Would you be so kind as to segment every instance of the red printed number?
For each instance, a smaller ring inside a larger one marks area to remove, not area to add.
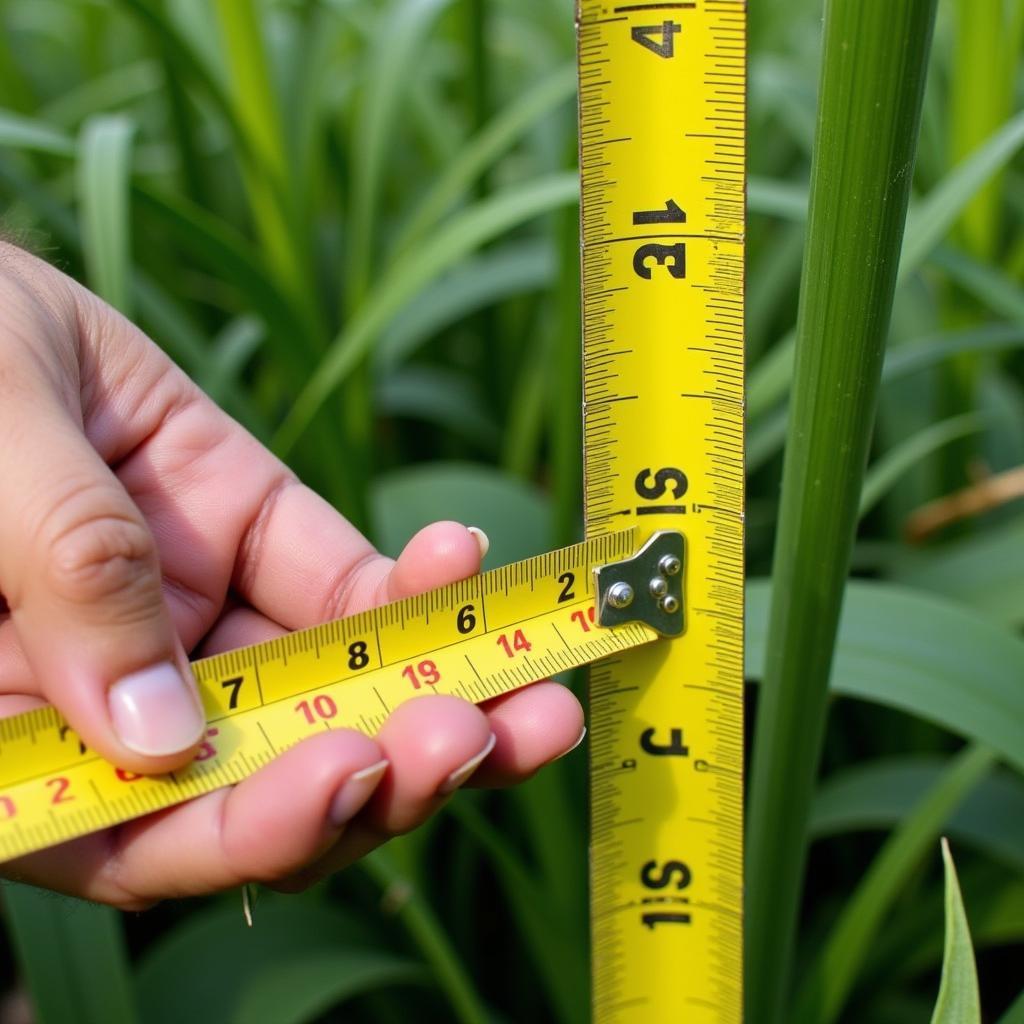
[[[143,776],[140,774],[119,768],[115,769],[115,773],[118,779],[123,782],[132,782],[140,780]]]
[[[441,676],[435,663],[430,660],[424,660],[415,665],[407,665],[403,670],[402,675],[410,681],[414,689],[420,689],[423,684],[434,686],[440,681]]]
[[[219,734],[219,729],[214,727],[207,730],[206,737],[201,744],[199,749],[194,757],[194,761],[201,762],[216,756],[216,749],[210,740]]]
[[[314,724],[317,719],[324,720],[334,718],[337,713],[337,707],[333,699],[325,694],[320,694],[311,700],[303,700],[296,705],[295,710],[303,715],[309,724]]]
[[[6,796],[0,796],[0,811],[3,815],[3,820],[9,820],[15,817],[17,812],[15,803],[12,799]]]
[[[496,642],[505,652],[507,657],[511,658],[515,656],[516,652],[528,652],[532,650],[532,646],[526,638],[522,630],[517,629],[513,634],[511,642],[506,634],[500,635]]]
[[[67,791],[70,785],[70,780],[65,777],[57,777],[46,781],[46,786],[53,789],[54,791],[51,797],[51,804],[58,804],[71,801],[75,799],[74,795],[67,794]]]
[[[589,632],[595,620],[595,612],[593,606],[589,606],[585,611],[581,609],[572,612],[571,619],[579,625],[584,632]]]

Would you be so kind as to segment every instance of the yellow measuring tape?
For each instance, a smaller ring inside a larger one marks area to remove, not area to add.
[[[549,676],[653,640],[660,631],[678,631],[682,621],[681,537],[667,533],[636,560],[637,531],[628,529],[504,567],[421,595],[276,639],[195,662],[192,666],[210,726],[192,765],[169,775],[144,776],[118,769],[85,748],[52,707],[0,720],[0,859],[14,857],[146,814],[242,780],[299,740],[326,729],[348,727],[373,735],[395,707],[421,694],[448,693],[479,703]],[[621,607],[621,589],[639,574],[662,578],[664,592],[647,609],[655,628],[633,620],[642,601]],[[598,585],[612,595],[604,613],[620,625],[604,629],[596,595]],[[671,612],[660,611],[657,604],[668,602]]]
[[[738,1024],[742,1016],[743,305],[745,181],[745,4],[740,0],[617,4],[608,0],[578,0],[578,27],[585,410],[585,511],[588,537],[599,537],[632,521],[642,533],[670,527],[685,534],[687,546],[686,631],[684,638],[634,651],[593,668],[590,687],[591,885],[594,1020],[599,1024],[672,1021],[690,1024]]]
[[[739,1024],[742,999],[743,258],[745,129],[745,4],[740,0],[621,4],[582,0],[578,4],[584,349],[585,542],[365,613],[194,663],[193,667],[210,723],[194,763],[170,775],[147,777],[117,769],[87,750],[52,708],[0,720],[0,860],[17,856],[161,809],[239,781],[303,738],[323,729],[351,727],[373,735],[396,706],[421,694],[442,692],[481,702],[545,677],[593,661],[590,692],[592,844],[591,893],[595,1022]]]

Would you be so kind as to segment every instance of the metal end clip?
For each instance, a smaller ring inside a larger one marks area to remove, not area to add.
[[[650,538],[637,554],[626,560],[595,568],[598,625],[608,627],[638,621],[646,624],[664,636],[678,636],[684,631],[683,588],[685,541],[683,535],[676,531],[659,531]]]

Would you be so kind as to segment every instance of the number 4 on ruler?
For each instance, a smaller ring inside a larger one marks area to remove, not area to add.
[[[674,35],[681,31],[681,25],[667,19],[662,25],[646,26],[636,26],[631,29],[631,36],[633,40],[652,52],[663,58],[670,58],[674,56]],[[660,41],[655,41],[654,35],[660,35]]]

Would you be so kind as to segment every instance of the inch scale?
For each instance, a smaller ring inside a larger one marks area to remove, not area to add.
[[[350,727],[373,735],[396,705],[425,693],[445,691],[479,703],[557,672],[593,662],[590,691],[591,865],[594,1019],[599,1024],[738,1024],[742,1015],[743,297],[745,10],[742,0],[620,5],[578,0],[586,541],[409,599],[193,664],[210,727],[192,765],[172,774],[149,778],[120,770],[91,753],[51,707],[0,720],[0,859],[11,859],[181,802],[245,778],[290,745],[324,728]]]
[[[579,0],[577,7],[579,83],[584,382],[585,518],[588,538],[635,522],[642,536],[656,527],[680,530],[687,539],[686,638],[631,652],[593,667],[590,686],[591,898],[594,1021],[598,1024],[669,1022],[737,1024],[742,1018],[743,387],[746,17],[743,0],[624,4]]]

